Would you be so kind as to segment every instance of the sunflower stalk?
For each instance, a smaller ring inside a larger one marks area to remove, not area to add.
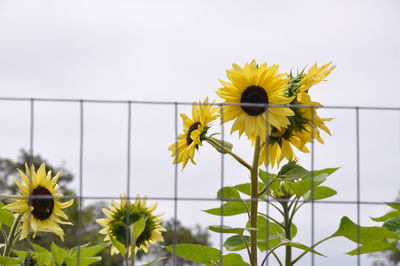
[[[11,228],[7,239],[5,248],[3,252],[3,256],[9,256],[11,250],[16,242],[13,240],[15,240],[18,233],[16,234],[19,223],[22,217],[22,216],[20,213],[14,221]]]
[[[258,186],[258,170],[260,150],[260,138],[258,135],[255,142],[253,162],[251,170],[251,195],[250,226],[253,228],[257,228],[258,199],[259,195]],[[250,244],[251,248],[252,265],[257,265],[257,230],[252,230],[250,233]]]
[[[223,142],[210,136],[211,137],[205,137],[205,140],[219,152],[224,154],[228,154],[230,155],[237,161],[251,171],[252,167],[243,159],[231,151],[232,147],[230,146],[224,145],[228,142]]]

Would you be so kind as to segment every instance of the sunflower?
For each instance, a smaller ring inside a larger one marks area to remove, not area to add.
[[[230,82],[220,81],[224,87],[218,89],[216,93],[225,100],[224,103],[227,104],[223,109],[223,123],[233,120],[235,120],[231,129],[231,133],[238,131],[240,136],[244,133],[251,139],[255,139],[258,135],[263,141],[271,130],[270,124],[279,130],[287,127],[290,123],[287,117],[295,115],[290,108],[284,107],[270,107],[267,111],[267,106],[252,106],[240,105],[245,103],[258,104],[289,104],[293,98],[289,98],[285,96],[285,91],[289,86],[289,79],[286,74],[278,74],[278,65],[273,65],[268,68],[266,63],[258,66],[254,59],[249,65],[248,63],[242,68],[234,63],[232,70],[227,70],[227,75]]]
[[[209,124],[218,117],[218,108],[213,106],[214,101],[210,104],[208,98],[206,98],[203,104],[201,102],[197,103],[193,103],[192,108],[192,118],[190,118],[184,113],[180,114],[182,118],[183,122],[183,134],[178,135],[178,141],[167,148],[172,152],[171,157],[175,157],[173,164],[183,162],[183,168],[185,167],[190,159],[193,164],[195,164],[194,159],[193,161],[195,150],[200,146],[202,146],[202,142],[209,128]]]
[[[104,227],[99,232],[107,236],[103,239],[111,244],[111,237],[115,238],[118,242],[125,243],[128,247],[130,240],[125,238],[131,234],[127,234],[129,231],[129,226],[133,224],[142,218],[145,218],[145,228],[136,241],[136,245],[134,249],[135,254],[140,249],[147,252],[150,245],[159,241],[163,241],[162,232],[167,231],[161,224],[161,220],[159,217],[164,214],[153,215],[154,210],[158,207],[156,203],[149,207],[146,206],[146,199],[140,199],[139,194],[133,203],[130,203],[127,199],[125,195],[120,195],[120,202],[113,200],[108,209],[104,208],[102,210],[107,218],[96,219],[96,222]],[[119,252],[117,248],[112,244],[111,251],[111,255],[118,254]]]
[[[306,131],[297,131],[290,129],[283,129],[279,131],[275,128],[273,128],[271,134],[268,138],[266,143],[263,143],[260,153],[260,158],[259,162],[260,166],[263,163],[267,165],[271,164],[274,168],[275,164],[279,166],[280,162],[285,158],[290,161],[296,160],[296,156],[292,148],[292,146],[303,152],[308,153],[309,151],[305,144],[311,140],[311,135]]]
[[[14,181],[18,187],[21,195],[16,195],[2,194],[2,195],[16,201],[3,207],[15,213],[20,213],[23,217],[23,222],[22,231],[20,236],[20,240],[26,238],[30,232],[34,232],[33,236],[35,239],[37,231],[52,231],[63,240],[64,233],[59,224],[67,224],[72,225],[72,223],[63,220],[58,217],[68,220],[68,216],[61,210],[73,205],[73,199],[65,202],[61,202],[60,199],[64,195],[58,192],[58,185],[56,184],[62,172],[58,172],[53,178],[51,171],[46,172],[45,164],[42,163],[36,173],[34,165],[31,166],[30,170],[26,163],[26,173],[17,168],[19,174],[23,182],[22,184],[18,179],[14,177]]]
[[[331,66],[332,62],[330,62],[320,67],[315,63],[308,71],[307,73],[300,73],[294,80],[293,84],[296,89],[296,98],[295,103],[302,105],[316,106],[315,108],[307,107],[299,108],[303,118],[308,120],[314,126],[314,130],[313,134],[316,139],[321,143],[323,143],[320,133],[319,129],[321,129],[327,133],[327,134],[331,135],[330,131],[324,122],[332,120],[332,118],[322,118],[318,116],[317,112],[317,108],[323,106],[319,103],[311,100],[309,93],[310,88],[316,85],[322,81],[326,81],[325,79],[331,72],[336,66],[332,65]]]

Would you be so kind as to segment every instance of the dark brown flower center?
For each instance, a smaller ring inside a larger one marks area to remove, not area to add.
[[[191,133],[195,130],[197,130],[200,125],[200,122],[197,122],[190,126],[190,127],[187,133],[186,138],[187,145],[189,146],[193,141],[191,137]]]
[[[240,101],[242,103],[249,103],[264,104],[268,104],[268,96],[264,88],[258,86],[253,85],[248,87],[243,91]],[[251,116],[256,116],[261,114],[266,111],[266,106],[241,106],[242,110]]]
[[[41,220],[45,220],[49,218],[52,214],[54,209],[54,199],[52,198],[34,198],[29,200],[29,205],[34,207],[32,213],[35,218]],[[52,196],[52,195],[48,189],[44,187],[40,186],[39,186],[32,190],[32,196]]]

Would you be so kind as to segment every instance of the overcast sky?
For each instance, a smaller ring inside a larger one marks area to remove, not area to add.
[[[300,69],[315,62],[322,64],[332,61],[337,67],[328,78],[329,82],[321,84],[312,89],[312,97],[327,106],[367,106],[400,107],[398,77],[400,57],[400,1],[388,1],[174,1],[14,1],[1,0],[0,5],[0,97],[18,97],[192,102],[207,96],[219,100],[214,92],[219,86],[218,79],[227,80],[225,72],[234,63],[243,64],[253,59],[271,64],[279,64],[282,72]],[[117,196],[126,189],[127,104],[88,104],[84,106],[84,144],[83,191],[85,196]],[[174,141],[174,105],[132,105],[132,194],[146,194],[150,197],[173,197],[174,170],[167,147]],[[395,198],[400,185],[397,165],[400,157],[400,117],[398,111],[372,111],[361,110],[360,115],[360,139],[361,199],[365,201],[389,201]],[[34,150],[55,164],[65,163],[65,167],[77,174],[79,167],[79,103],[36,102],[35,108]],[[320,111],[324,116],[336,118],[329,125],[333,135],[324,137],[326,144],[315,146],[315,168],[342,167],[327,183],[339,192],[333,199],[354,201],[356,197],[356,143],[355,110],[324,109]],[[179,176],[178,192],[180,197],[214,197],[220,185],[220,155],[205,145],[196,156],[197,166],[189,165]],[[0,157],[16,158],[19,148],[29,148],[29,102],[0,101]],[[346,215],[356,220],[356,205],[316,205],[316,240],[335,232],[341,216]],[[200,222],[203,226],[219,223],[219,218],[204,214],[199,210],[218,206],[217,202],[185,202],[178,204],[178,218],[190,226]],[[356,246],[343,239],[335,239],[320,248],[329,258],[316,260],[317,265],[350,265],[356,262],[354,258],[343,254]],[[229,158],[225,158],[225,185],[247,182],[247,172]],[[310,211],[306,208],[296,221],[298,227],[304,226],[297,241],[310,243]],[[367,204],[360,209],[363,225],[373,225],[369,218],[383,214],[388,208]],[[227,136],[235,145],[235,151],[249,160],[251,155],[248,142],[235,136]],[[159,202],[159,212],[167,212],[166,218],[173,216],[173,202]],[[306,167],[310,167],[310,155],[300,155],[300,162]],[[188,112],[189,106],[179,106],[179,112]],[[238,224],[238,220],[226,219],[227,223]],[[304,260],[302,266],[310,263],[309,258]],[[218,239],[215,235],[212,240],[217,244]],[[221,130],[215,126],[214,132]]]

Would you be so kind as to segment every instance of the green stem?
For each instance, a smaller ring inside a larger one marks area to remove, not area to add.
[[[135,258],[134,247],[132,247],[131,255],[130,266],[134,266],[135,264]]]
[[[280,259],[275,252],[276,251],[271,251],[275,258],[279,264],[281,266],[283,266],[283,264]]]
[[[248,254],[251,264],[255,263],[253,261],[253,260],[249,247],[248,243],[245,237],[241,234],[240,235],[240,236],[244,242],[246,246],[246,251],[247,249]]]
[[[270,216],[260,212],[257,214],[259,214],[274,222],[276,224],[284,229],[285,229],[284,225],[283,225],[277,220]]]
[[[14,242],[16,234],[15,234],[17,230],[19,223],[23,215],[19,214],[16,219],[15,218],[11,228],[7,239],[5,248],[3,252],[3,256],[9,256],[10,252],[13,247],[15,243]]]
[[[251,169],[251,205],[250,212],[251,210],[250,221],[250,226],[257,229],[257,224],[258,202],[258,167],[260,151],[260,139],[259,135],[256,139],[254,152],[253,163]],[[253,260],[253,264],[251,265],[257,266],[257,231],[253,229],[250,233],[250,240],[251,252]]]
[[[276,181],[278,180],[276,179],[274,179],[268,182],[268,184],[257,194],[260,196],[265,193],[272,184]]]
[[[323,239],[311,246],[311,248],[313,248],[327,240],[334,237],[335,236],[330,236],[328,237],[327,237]],[[304,251],[304,252],[297,257],[297,258],[292,261],[292,265],[293,265],[305,255],[307,254],[307,251]]]
[[[282,204],[284,211],[284,218],[285,234],[285,238],[289,240],[290,242],[291,238],[291,223],[289,215],[290,210],[289,210],[287,202],[282,203]],[[292,247],[288,245],[286,245],[285,248],[285,266],[290,266],[292,265],[291,261],[292,255]]]
[[[237,155],[231,151],[227,149],[223,149],[224,152],[230,155],[235,159],[241,164],[251,171],[251,167],[252,168],[247,162]],[[217,142],[212,139],[213,138],[205,137],[205,140],[211,144],[213,146],[215,145],[220,147],[221,151],[223,147]]]

